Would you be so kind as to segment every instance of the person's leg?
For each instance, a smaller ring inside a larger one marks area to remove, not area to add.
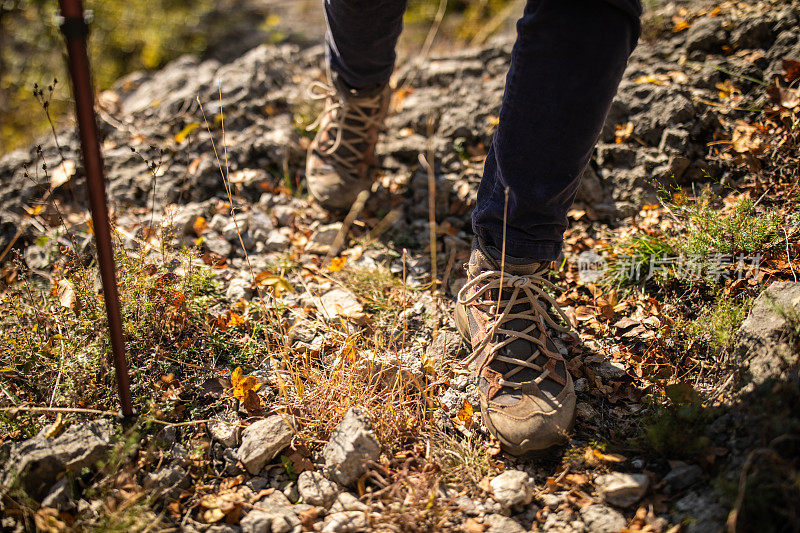
[[[630,55],[639,37],[641,7],[638,0],[528,0],[523,16],[517,24],[518,36],[513,51],[499,118],[499,125],[487,158],[473,217],[473,228],[483,249],[502,249],[505,188],[509,188],[507,223],[506,254],[514,258],[543,261],[555,260],[559,256],[567,223],[566,214],[573,200],[583,171],[589,160]]]
[[[368,90],[386,85],[393,70],[396,57],[395,46],[402,29],[402,22],[407,0],[325,0],[324,5],[328,30],[326,36],[326,56],[331,70],[350,88],[360,90]]]
[[[386,113],[391,93],[388,82],[394,68],[396,43],[402,29],[402,20],[407,0],[325,0],[324,4],[328,30],[326,38],[326,54],[330,72],[331,86],[323,89],[326,105],[317,122],[319,129],[309,148],[306,166],[306,181],[310,194],[325,208],[335,211],[346,211],[351,207],[358,194],[372,185],[376,169],[375,146]]]
[[[508,453],[519,454],[541,450],[565,441],[574,419],[576,400],[573,381],[552,332],[568,332],[569,319],[546,290],[552,286],[546,279],[547,263],[559,255],[568,210],[638,35],[639,0],[614,0],[614,4],[599,0],[529,0],[518,28],[500,114],[500,123],[487,158],[472,223],[478,240],[467,265],[468,280],[459,292],[455,316],[456,326],[472,347],[471,360],[475,361],[478,393],[484,423]],[[509,188],[505,268],[499,258],[503,245],[505,188]]]

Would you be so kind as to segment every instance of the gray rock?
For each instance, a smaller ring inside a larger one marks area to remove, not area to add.
[[[345,511],[358,511],[363,512],[368,509],[367,505],[362,502],[352,494],[348,492],[340,492],[337,496],[330,508],[330,513],[333,513]]]
[[[294,431],[280,415],[273,415],[268,418],[260,420],[249,426],[242,432],[242,443],[238,451],[238,457],[250,474],[257,474],[266,463],[271,460],[290,443]]]
[[[282,491],[288,500],[294,504],[296,504],[300,499],[300,494],[298,488],[297,483],[291,482],[284,487]]]
[[[320,473],[315,471],[304,471],[299,476],[297,480],[297,487],[300,495],[305,503],[317,506],[321,506],[327,508],[333,503],[340,491],[339,487]]]
[[[672,154],[684,154],[687,152],[689,137],[688,131],[682,128],[666,128],[664,130],[658,147],[661,152]]]
[[[690,52],[694,51],[707,52],[713,51],[720,47],[725,41],[726,36],[722,26],[723,21],[718,17],[702,17],[694,22],[687,31],[685,42],[686,49]]]
[[[580,511],[581,517],[586,524],[588,531],[595,533],[618,533],[626,527],[627,523],[624,517],[617,511],[601,504],[595,504],[582,508]]]
[[[208,223],[208,227],[213,230],[219,233],[222,233],[225,227],[232,221],[231,217],[219,213],[215,213],[211,218]]]
[[[188,460],[188,452],[185,447],[181,444],[176,442],[172,447],[169,452],[168,456],[172,461],[179,462],[184,462]]]
[[[248,223],[248,228],[254,232],[259,231],[267,234],[274,229],[274,225],[270,217],[266,214],[258,210],[254,210],[249,214]]]
[[[197,218],[204,215],[205,211],[205,207],[200,203],[195,202],[191,202],[185,205],[176,207],[176,210],[169,220],[171,221],[170,229],[173,236],[178,237],[186,235],[194,235],[194,225]]]
[[[605,361],[598,365],[597,371],[601,378],[605,380],[618,380],[625,377],[627,374],[626,366],[622,363]]]
[[[222,452],[222,459],[224,466],[223,474],[227,476],[233,476],[241,474],[242,471],[238,464],[238,456],[237,451],[233,448],[225,448]]]
[[[426,349],[426,355],[430,358],[434,359],[438,361],[443,361],[455,359],[461,356],[466,350],[465,345],[459,333],[449,330],[440,330],[430,343]]]
[[[800,354],[794,350],[789,339],[791,324],[787,317],[792,313],[800,313],[800,283],[790,282],[773,282],[755,301],[747,317],[737,331],[734,338],[734,355],[752,376],[746,381],[759,385],[770,379],[778,378],[800,358]]]
[[[209,231],[203,234],[203,245],[208,251],[219,254],[224,257],[228,257],[232,253],[233,248],[229,241],[219,234],[213,231]]]
[[[673,522],[687,524],[683,532],[692,533],[721,532],[728,514],[727,510],[719,503],[718,496],[715,492],[703,493],[692,491],[677,501],[674,506]]]
[[[321,454],[332,479],[342,485],[349,486],[368,470],[367,462],[377,460],[380,453],[380,445],[375,435],[368,413],[362,407],[354,406],[349,409],[323,448]]]
[[[518,470],[507,470],[493,478],[490,482],[493,498],[505,508],[520,504],[525,505],[531,502],[532,496],[532,491],[528,474]]]
[[[467,374],[456,374],[451,378],[450,387],[462,392],[466,390],[467,387],[470,383],[470,376]]]
[[[255,493],[257,493],[262,490],[266,488],[268,484],[268,480],[266,478],[259,476],[254,476],[244,484],[249,488]]]
[[[257,501],[260,509],[275,512],[291,512],[294,507],[291,502],[283,492],[276,491]]]
[[[322,316],[329,320],[334,320],[338,317],[351,318],[360,316],[363,312],[363,307],[358,301],[357,297],[349,290],[342,288],[335,288],[326,292],[318,299],[313,300]]]
[[[773,41],[773,34],[769,22],[763,18],[759,17],[746,20],[740,23],[731,33],[730,41],[735,47],[747,49],[768,48]]]
[[[283,512],[277,511],[267,511],[259,509],[254,509],[249,512],[240,522],[242,533],[299,533],[303,529],[299,518],[289,509]]]
[[[221,524],[210,525],[189,518],[182,522],[181,533],[241,533],[241,527],[237,525]]]
[[[517,522],[511,518],[498,514],[488,514],[483,519],[483,524],[489,527],[483,531],[485,533],[525,533],[526,530]]]
[[[702,468],[695,464],[687,464],[674,467],[663,479],[663,482],[674,492],[682,491],[695,483],[702,476],[703,472]]]
[[[342,228],[342,222],[336,222],[331,224],[321,226],[313,233],[308,242],[305,249],[307,253],[322,254],[327,254]]]
[[[635,165],[637,152],[631,147],[624,144],[610,144],[600,143],[597,148],[597,161],[602,166],[607,166],[631,168]]]
[[[68,476],[64,476],[52,487],[41,503],[41,507],[47,507],[61,510],[65,510],[74,507],[73,496],[74,498],[72,484]]]
[[[331,514],[327,516],[322,526],[321,533],[351,533],[360,532],[366,530],[369,524],[368,518],[366,513],[361,511],[344,511]]]
[[[454,414],[462,408],[466,399],[466,395],[464,393],[452,388],[447,388],[438,398],[439,402],[452,414]]]
[[[454,499],[454,505],[456,505],[460,511],[467,515],[471,516],[475,516],[481,513],[478,507],[473,499],[466,495],[460,495]]]
[[[273,230],[268,235],[264,244],[265,246],[265,250],[271,252],[282,252],[288,249],[291,244],[289,237],[284,232],[277,230]]]
[[[143,481],[143,487],[147,489],[160,488],[168,488],[173,486],[180,482],[186,475],[186,471],[181,467],[177,465],[173,465],[164,467],[157,471],[146,474]]]
[[[595,485],[601,497],[607,502],[613,505],[624,508],[632,506],[639,502],[645,495],[649,487],[649,477],[643,474],[631,474],[616,472],[598,476],[595,480]]]
[[[205,533],[241,533],[241,527],[236,525],[221,524],[217,524],[206,527],[204,523],[202,530]]]
[[[578,402],[575,408],[576,412],[576,416],[580,419],[586,421],[596,421],[599,417],[599,413],[589,404],[585,402]]]
[[[143,483],[143,488],[157,493],[160,498],[162,496],[173,497],[177,496],[181,488],[187,487],[190,481],[184,468],[177,464],[166,466],[155,472],[148,473],[144,478]]]
[[[211,437],[215,440],[228,447],[236,447],[239,443],[241,432],[239,417],[234,413],[229,411],[214,415],[208,423],[208,430]]]
[[[109,420],[103,419],[89,422],[73,424],[60,435],[52,439],[39,436],[14,445],[0,475],[0,486],[7,488],[18,482],[27,493],[37,499],[42,498],[53,485],[59,475],[65,472],[76,472],[85,467],[90,467],[105,457],[110,448],[111,442],[112,426]]]
[[[244,299],[248,299],[252,294],[252,281],[237,277],[230,280],[229,284],[226,290],[226,298],[230,301],[235,302]]]
[[[540,496],[540,498],[544,506],[549,507],[552,509],[555,509],[565,500],[563,491],[562,493],[545,493]]]
[[[249,218],[244,214],[237,214],[235,218],[231,217],[229,218],[229,222],[219,231],[227,241],[231,243],[235,246],[239,244],[239,235],[241,234],[243,238],[249,228]]]
[[[178,429],[174,426],[166,426],[157,433],[155,437],[154,441],[156,445],[162,448],[169,448],[174,445],[177,439],[178,435]]]
[[[29,268],[37,270],[46,270],[49,268],[51,261],[51,253],[48,247],[44,246],[40,246],[37,244],[31,244],[24,250],[23,254],[25,261]]]
[[[575,391],[579,393],[582,392],[586,391],[588,388],[588,380],[585,378],[577,378],[574,383],[574,387]]]
[[[289,227],[292,223],[295,217],[296,209],[292,207],[284,205],[277,205],[272,209],[272,213],[275,217],[277,221],[280,226]]]

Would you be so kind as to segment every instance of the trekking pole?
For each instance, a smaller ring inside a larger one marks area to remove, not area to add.
[[[117,384],[121,403],[122,418],[131,418],[134,414],[131,398],[130,383],[125,354],[121,316],[105,187],[103,162],[99,143],[94,104],[94,97],[87,48],[88,25],[85,18],[81,0],[59,0],[62,20],[60,28],[66,40],[69,70],[73,89],[82,155],[86,176],[88,195],[107,315]]]

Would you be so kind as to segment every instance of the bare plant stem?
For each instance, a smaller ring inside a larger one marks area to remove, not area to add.
[[[498,302],[496,308],[496,313],[499,311],[502,294],[504,274],[505,270],[506,248],[507,226],[507,216],[509,196],[509,187],[506,187],[504,193],[504,205],[503,228],[503,234],[501,248],[501,265],[498,293]],[[490,338],[494,337],[496,329],[498,325],[498,321],[494,321]]]
[[[434,162],[434,149],[432,140],[434,124],[433,116],[429,116],[427,122],[428,143],[427,152],[427,160],[421,157],[421,161],[427,169],[429,201],[428,202],[429,226],[429,236],[430,244],[432,291],[436,294],[438,279],[437,273],[436,228],[436,188]]]

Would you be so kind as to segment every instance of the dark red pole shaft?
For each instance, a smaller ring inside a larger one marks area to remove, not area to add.
[[[61,28],[66,40],[70,75],[72,82],[83,159],[86,175],[89,200],[105,302],[111,339],[111,345],[123,417],[133,416],[129,377],[125,354],[121,316],[105,187],[103,162],[99,142],[94,105],[94,92],[92,87],[86,40],[87,29],[81,0],[59,0],[63,22]]]

